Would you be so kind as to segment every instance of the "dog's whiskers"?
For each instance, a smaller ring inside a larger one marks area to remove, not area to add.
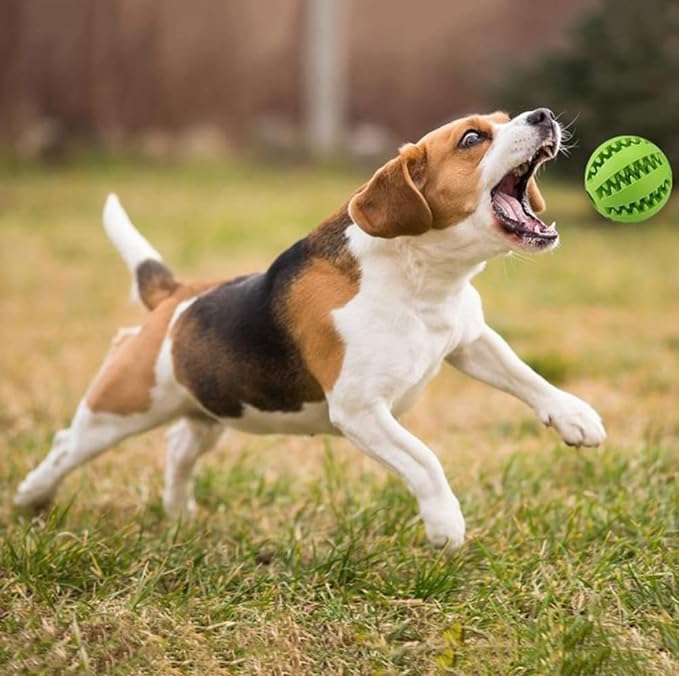
[[[521,262],[534,263],[534,258],[519,251],[513,250],[509,258],[512,260],[517,260]]]
[[[574,126],[580,114],[578,114],[569,122],[565,124],[561,123],[559,120],[563,115],[565,113],[559,113],[555,118],[560,127],[562,141],[560,145],[559,152],[568,157],[570,156],[573,149],[577,148],[577,141],[574,140]]]

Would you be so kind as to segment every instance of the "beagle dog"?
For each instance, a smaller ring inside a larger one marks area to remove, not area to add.
[[[544,424],[554,427],[568,445],[595,446],[606,438],[601,419],[587,403],[551,385],[522,362],[500,336],[485,323],[480,296],[470,282],[490,258],[516,251],[540,252],[554,249],[560,240],[554,224],[547,226],[537,215],[545,205],[534,176],[536,169],[559,152],[561,131],[550,110],[542,108],[510,118],[504,113],[468,116],[431,131],[415,144],[407,144],[333,215],[280,255],[267,271],[217,283],[187,284],[177,281],[156,250],[136,231],[115,195],[108,196],[103,215],[105,229],[132,272],[134,292],[151,313],[140,327],[120,330],[68,428],[58,432],[46,459],[19,484],[15,504],[33,509],[49,502],[66,474],[128,437],[172,421],[167,436],[167,465],[163,504],[169,515],[189,514],[196,508],[192,493],[192,473],[197,459],[214,445],[225,426],[253,433],[340,434],[400,475],[416,498],[429,541],[436,547],[460,547],[466,530],[463,516],[436,454],[398,422],[446,361],[464,373],[524,400]]]

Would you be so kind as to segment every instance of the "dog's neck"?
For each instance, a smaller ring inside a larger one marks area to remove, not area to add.
[[[350,252],[357,260],[363,274],[376,274],[382,276],[385,287],[398,287],[406,289],[416,296],[430,299],[434,303],[447,299],[461,291],[471,278],[485,268],[485,259],[473,248],[456,246],[446,238],[442,231],[432,231],[416,237],[402,237],[387,239],[371,237],[361,230],[355,223],[346,229]]]

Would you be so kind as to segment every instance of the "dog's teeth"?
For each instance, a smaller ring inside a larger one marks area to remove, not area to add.
[[[547,229],[550,230],[555,230],[556,228],[556,221],[553,221],[548,227]]]
[[[516,176],[521,176],[525,174],[528,169],[529,166],[529,162],[525,162],[520,165],[515,168],[514,168],[512,173]]]

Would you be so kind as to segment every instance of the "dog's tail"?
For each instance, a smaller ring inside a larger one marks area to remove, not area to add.
[[[173,293],[179,285],[170,269],[164,264],[160,255],[138,231],[131,222],[116,194],[109,194],[103,210],[103,220],[105,231],[121,255],[128,267],[132,276],[132,286],[131,295],[134,300],[139,300],[151,311],[163,300]]]

